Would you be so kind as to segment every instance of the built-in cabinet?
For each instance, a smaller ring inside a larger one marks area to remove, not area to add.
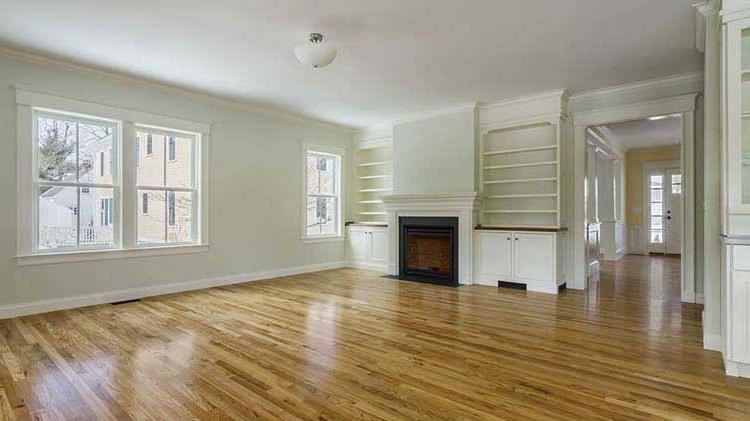
[[[384,271],[387,269],[388,249],[388,234],[386,226],[381,226],[359,225],[347,225],[347,259],[350,266],[367,269],[380,270]]]
[[[723,325],[724,340],[723,347],[727,374],[750,376],[750,6],[747,2],[725,1],[722,6],[723,34],[723,64],[722,74],[724,78],[722,88],[724,138],[722,155],[723,169],[723,194],[724,209],[722,229],[724,246],[722,254],[724,263],[722,306],[724,310]]]
[[[562,247],[562,232],[539,232],[517,231],[485,230],[475,230],[475,263],[476,283],[482,285],[498,286],[498,281],[514,283],[525,285],[527,290],[550,293],[557,293],[559,286],[563,283],[562,276],[562,257],[558,252]]]
[[[382,196],[392,194],[393,186],[393,147],[390,139],[380,140],[380,141],[360,143],[355,155],[356,192],[355,197],[355,221],[373,223],[386,221],[387,214],[382,201]]]

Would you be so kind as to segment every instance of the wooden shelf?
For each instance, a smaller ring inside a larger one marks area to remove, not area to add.
[[[553,182],[557,181],[557,177],[550,177],[548,178],[537,178],[523,179],[501,180],[494,180],[484,181],[484,184],[502,184],[515,183],[538,182]]]
[[[489,214],[555,214],[558,212],[555,210],[485,210],[484,213]]]
[[[383,201],[381,200],[360,200],[362,201],[357,201],[358,204],[376,204],[383,203]]]
[[[363,180],[376,179],[383,179],[390,178],[393,176],[391,175],[372,175],[368,176],[361,176],[357,178]]]
[[[500,199],[523,198],[550,198],[557,197],[557,193],[543,193],[541,194],[521,194],[499,195],[495,195],[487,196],[486,199]]]
[[[509,154],[528,152],[540,151],[557,149],[557,145],[547,145],[545,146],[531,147],[505,150],[484,152],[483,155],[486,156]]]
[[[387,215],[387,212],[358,212],[359,215]]]
[[[542,166],[546,166],[557,165],[557,161],[543,161],[539,162],[536,162],[520,164],[499,165],[493,166],[485,166],[484,169],[485,171],[490,170],[505,169],[518,168],[529,167]]]
[[[376,162],[365,162],[358,165],[360,167],[380,166],[381,165],[388,165],[393,163],[393,161],[378,161]]]

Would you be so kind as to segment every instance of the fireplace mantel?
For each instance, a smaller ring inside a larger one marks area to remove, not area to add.
[[[382,197],[388,217],[388,273],[395,276],[399,275],[399,217],[436,217],[447,216],[458,217],[459,261],[459,284],[472,284],[474,280],[474,262],[473,228],[478,222],[483,199],[481,195],[475,192],[461,194],[402,195],[390,195]]]

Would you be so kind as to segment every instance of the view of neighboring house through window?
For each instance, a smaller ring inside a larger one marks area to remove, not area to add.
[[[108,121],[74,117],[68,115],[37,111],[35,115],[36,124],[35,139],[36,150],[37,221],[37,249],[44,250],[97,247],[111,247],[115,246],[113,210],[116,187],[113,164],[110,172],[104,172],[104,163],[116,148],[116,125]],[[101,203],[105,199],[109,200],[111,209],[107,208],[107,216],[103,219]]]
[[[196,155],[195,150],[196,140],[193,135],[138,128],[137,139],[146,139],[147,155],[141,159],[137,168],[137,185],[140,213],[137,220],[137,236],[139,244],[150,245],[190,243],[194,241],[194,222],[193,218],[197,192],[194,173]]]
[[[322,152],[307,151],[306,156],[306,232],[306,236],[311,237],[339,236],[340,197],[340,168],[341,156]]]

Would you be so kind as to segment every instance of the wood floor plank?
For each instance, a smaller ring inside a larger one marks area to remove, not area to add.
[[[450,288],[384,279],[380,273],[353,269],[340,269],[158,297],[116,306],[105,305],[0,321],[0,419],[408,419],[750,419],[750,380],[724,377],[721,354],[702,349],[701,306],[680,303],[679,258],[630,256],[617,263],[603,263],[602,278],[585,291],[566,291],[557,296],[480,286]]]

